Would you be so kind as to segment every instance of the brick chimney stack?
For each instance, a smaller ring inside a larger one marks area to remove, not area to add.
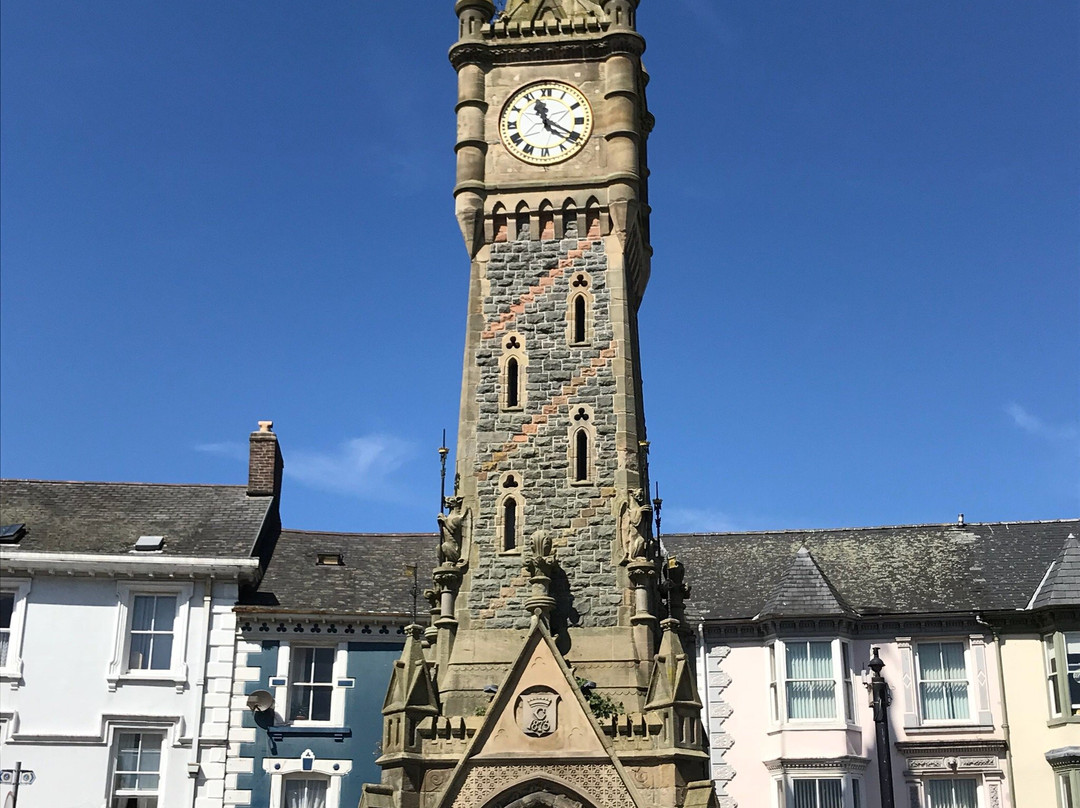
[[[259,429],[250,435],[248,496],[279,496],[281,491],[282,472],[284,465],[276,434],[272,431],[273,421],[258,421]]]

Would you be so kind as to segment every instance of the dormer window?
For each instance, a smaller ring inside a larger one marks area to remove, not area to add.
[[[344,566],[343,554],[330,552],[317,553],[317,566]]]

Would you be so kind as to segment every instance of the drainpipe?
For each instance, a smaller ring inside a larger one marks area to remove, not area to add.
[[[199,673],[199,678],[195,684],[198,690],[197,711],[192,742],[192,751],[193,759],[188,765],[188,771],[192,784],[191,805],[195,807],[198,790],[198,778],[200,770],[200,755],[201,731],[204,718],[206,685],[207,673],[210,656],[210,639],[212,627],[212,598],[214,578],[207,578],[204,583],[203,609],[205,616],[204,632],[201,651],[202,657]]]
[[[1001,645],[1002,641],[996,627],[987,622],[980,614],[974,613],[975,621],[989,629],[994,639],[995,653],[1002,710],[1002,727],[1004,740],[1006,744],[1006,764],[1010,802],[1012,806],[1016,808],[1015,782],[1011,746],[1011,736],[1004,676],[1003,662]]]

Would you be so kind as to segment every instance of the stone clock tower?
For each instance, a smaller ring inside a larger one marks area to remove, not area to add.
[[[646,143],[653,121],[645,102],[644,42],[634,25],[638,0],[508,0],[498,14],[492,0],[456,0],[459,33],[449,57],[458,75],[455,209],[471,263],[464,365],[454,491],[439,519],[440,536],[429,627],[412,626],[383,706],[382,784],[366,786],[362,805],[372,808],[504,808],[530,805],[590,808],[714,806],[692,666],[680,639],[684,569],[675,558],[663,558],[652,532],[636,314],[651,271]]]

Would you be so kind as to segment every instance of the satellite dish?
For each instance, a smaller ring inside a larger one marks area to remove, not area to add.
[[[261,712],[270,709],[274,706],[274,697],[268,690],[256,690],[247,697],[247,704],[250,709],[255,712]]]

